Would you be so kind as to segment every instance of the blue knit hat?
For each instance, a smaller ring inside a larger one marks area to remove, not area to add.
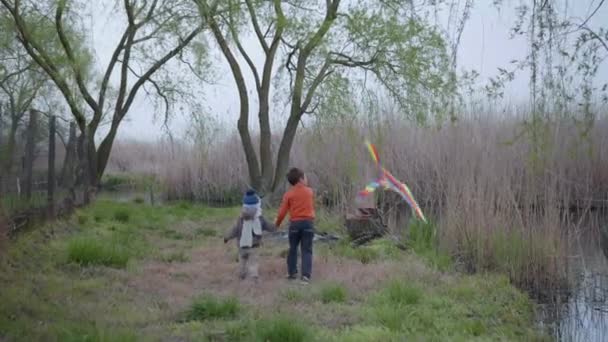
[[[255,190],[251,189],[246,192],[244,197],[243,198],[243,204],[246,205],[257,205],[259,202],[259,198]]]

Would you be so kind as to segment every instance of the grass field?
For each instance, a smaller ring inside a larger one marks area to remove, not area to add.
[[[239,208],[218,209],[182,203],[154,207],[141,203],[121,203],[101,200],[64,221],[49,224],[19,235],[0,255],[0,340],[19,341],[323,341],[484,340],[545,340],[534,330],[534,304],[503,277],[494,275],[459,275],[444,261],[397,249],[388,241],[381,240],[357,251],[344,242],[333,245],[316,244],[312,285],[306,286],[284,280],[286,241],[267,239],[259,251],[261,279],[257,282],[238,280],[235,244],[224,245],[221,236],[233,223]],[[337,219],[325,217],[318,226],[339,231]]]

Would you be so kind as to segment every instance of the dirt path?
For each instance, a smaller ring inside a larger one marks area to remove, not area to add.
[[[235,257],[235,245],[223,245],[205,246],[193,249],[189,262],[180,263],[148,262],[129,283],[138,290],[155,297],[162,298],[173,308],[182,308],[190,303],[193,297],[202,293],[211,293],[215,295],[234,296],[244,303],[260,305],[266,307],[274,305],[280,297],[280,293],[291,286],[303,286],[296,282],[290,282],[285,279],[286,271],[285,261],[281,254],[284,244],[276,242],[266,244],[259,249],[260,277],[258,281],[248,280],[240,281],[237,276],[238,264]],[[364,293],[375,287],[379,279],[386,279],[398,271],[398,265],[394,262],[383,262],[372,265],[364,265],[357,261],[317,255],[314,261],[313,272],[314,276],[313,283],[335,282],[347,285],[354,295]]]

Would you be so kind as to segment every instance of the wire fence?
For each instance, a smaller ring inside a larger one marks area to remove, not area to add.
[[[0,128],[0,154],[2,162],[0,166],[0,232],[11,234],[21,229],[34,220],[52,218],[68,214],[73,210],[76,201],[74,188],[75,184],[77,159],[76,142],[76,127],[74,123],[70,123],[68,140],[58,131],[57,117],[52,115],[45,115],[32,109],[20,130]]]

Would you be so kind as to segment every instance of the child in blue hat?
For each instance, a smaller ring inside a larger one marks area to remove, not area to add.
[[[244,195],[241,213],[235,225],[224,238],[225,243],[232,239],[237,239],[237,245],[239,249],[239,273],[240,279],[245,279],[248,275],[255,279],[258,279],[258,266],[257,257],[255,251],[261,245],[262,235],[262,231],[274,231],[275,227],[266,221],[262,215],[261,200],[254,189],[250,189]]]

